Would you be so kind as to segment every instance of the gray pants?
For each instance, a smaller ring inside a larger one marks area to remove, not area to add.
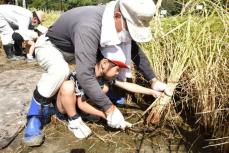
[[[35,54],[40,66],[46,71],[42,76],[37,85],[38,92],[43,96],[47,98],[51,97],[56,94],[56,93],[63,82],[68,77],[70,70],[68,64],[65,60],[73,60],[74,58],[74,54],[65,54],[49,41],[48,37],[45,37],[45,35],[41,35],[38,39],[35,45]]]
[[[12,38],[12,35],[14,31],[9,24],[1,14],[0,15],[0,34],[2,42],[3,45],[14,44],[14,42]]]

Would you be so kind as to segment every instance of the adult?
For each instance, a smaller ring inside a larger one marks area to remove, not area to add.
[[[43,21],[44,17],[44,12],[40,11],[36,11],[32,12],[22,7],[14,5],[0,5],[0,34],[4,50],[8,59],[11,60],[16,60],[25,59],[22,55],[22,48],[20,43],[16,42],[12,39],[12,35],[15,29],[16,30],[25,31],[25,34],[27,30],[32,29]],[[14,54],[13,49],[13,45],[15,48],[15,54]],[[15,56],[15,55],[17,55],[19,56]]]
[[[155,10],[155,5],[152,0],[121,0],[109,2],[107,5],[89,6],[81,7],[72,9],[62,14],[58,20],[50,27],[46,35],[39,37],[36,43],[35,52],[37,59],[40,64],[46,71],[42,76],[34,92],[27,117],[28,119],[26,127],[24,131],[24,136],[23,140],[26,145],[33,146],[39,145],[42,143],[44,136],[42,129],[42,120],[46,119],[48,115],[48,111],[52,96],[56,94],[63,81],[68,77],[69,73],[68,61],[75,59],[76,67],[76,77],[88,98],[96,104],[98,108],[102,109],[107,114],[111,113],[115,115],[112,103],[107,95],[102,91],[98,82],[95,76],[94,66],[96,65],[96,56],[102,47],[113,46],[124,43],[125,48],[124,50],[131,53],[132,60],[136,65],[138,69],[148,81],[154,82],[153,87],[157,86],[157,89],[164,91],[167,86],[163,83],[157,80],[155,75],[146,56],[145,55],[136,42],[149,42],[152,38],[149,23],[153,17]]]

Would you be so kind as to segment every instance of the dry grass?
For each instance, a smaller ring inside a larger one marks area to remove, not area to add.
[[[212,137],[223,136],[227,136],[229,133],[223,133],[219,134],[222,129],[228,121],[229,91],[229,51],[229,33],[229,13],[220,5],[207,0],[201,2],[205,5],[205,9],[202,11],[196,12],[195,7],[200,1],[190,1],[182,12],[183,13],[179,16],[162,19],[156,18],[152,23],[152,28],[154,32],[154,40],[149,43],[143,45],[154,69],[159,78],[172,86],[179,84],[180,91],[187,94],[181,100],[183,104],[195,110],[196,124],[205,127],[207,133],[212,133]],[[182,95],[177,91],[178,95]]]

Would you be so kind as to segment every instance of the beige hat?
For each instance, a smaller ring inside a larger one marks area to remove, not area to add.
[[[125,54],[120,46],[109,46],[101,48],[101,51],[102,55],[113,63],[121,68],[129,68],[128,65],[124,64],[126,63],[126,58]]]
[[[151,40],[152,39],[152,35],[151,30],[149,24],[153,17],[155,13],[156,9],[156,7],[153,1],[154,0],[120,0],[119,5],[120,5],[120,9],[122,14],[126,20],[129,32],[132,38],[137,42],[147,42]]]
[[[34,11],[36,15],[40,22],[43,22],[45,18],[45,13],[42,11]]]

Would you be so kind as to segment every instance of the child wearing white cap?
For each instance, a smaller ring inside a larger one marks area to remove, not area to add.
[[[104,112],[96,107],[93,106],[95,105],[92,100],[89,103],[89,100],[78,82],[76,76],[75,72],[70,75],[69,80],[64,82],[60,88],[57,98],[57,107],[60,113],[67,114],[69,123],[68,126],[69,130],[72,131],[77,138],[84,138],[88,137],[91,133],[91,129],[83,122],[81,117],[77,111],[76,107],[78,107],[80,111],[103,118],[107,121],[108,126],[115,128],[125,129],[126,127],[130,127],[133,125],[125,120],[122,114],[114,104],[108,111]],[[129,91],[131,92],[147,94],[156,97],[160,96],[161,92],[146,88],[133,83],[124,82],[116,80],[117,75],[121,69],[128,69],[129,67],[125,64],[126,58],[124,52],[120,46],[113,46],[102,48],[101,53],[103,53],[98,55],[98,61],[95,67],[95,71],[96,77],[104,93],[108,92],[109,88],[114,85]]]

